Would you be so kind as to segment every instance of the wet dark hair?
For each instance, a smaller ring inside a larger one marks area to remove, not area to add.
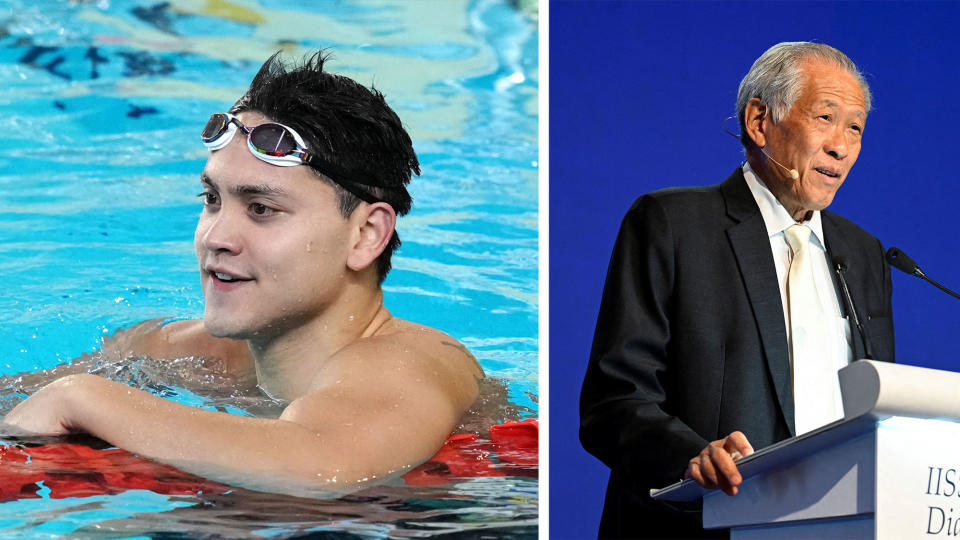
[[[413,174],[420,174],[419,163],[410,138],[397,115],[386,103],[382,93],[373,88],[368,88],[347,77],[324,71],[324,64],[330,55],[321,50],[305,59],[300,65],[288,66],[278,59],[279,52],[271,56],[262,66],[252,81],[248,90],[228,112],[236,114],[246,111],[257,111],[275,121],[293,128],[302,136],[310,152],[320,158],[310,167],[337,191],[339,211],[344,218],[348,218],[361,202],[361,198],[389,203],[399,217],[410,210],[412,199],[406,188]],[[376,261],[379,283],[383,281],[392,266],[390,258],[401,242],[395,230],[389,242]]]

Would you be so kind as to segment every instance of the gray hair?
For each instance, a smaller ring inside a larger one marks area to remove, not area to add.
[[[744,116],[747,103],[751,98],[758,98],[770,107],[773,123],[779,123],[787,115],[799,96],[803,80],[803,74],[799,67],[804,61],[812,59],[833,63],[845,69],[853,75],[859,84],[864,94],[866,113],[870,112],[872,99],[869,87],[863,75],[854,63],[842,52],[835,48],[825,44],[808,42],[782,42],[771,47],[756,60],[740,84],[737,96],[737,111],[740,128],[740,139],[745,148],[752,142],[746,133]]]

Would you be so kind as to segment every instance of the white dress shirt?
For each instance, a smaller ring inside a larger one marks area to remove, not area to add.
[[[820,211],[814,211],[811,218],[804,223],[812,230],[810,241],[815,286],[823,309],[828,319],[827,326],[832,332],[823,338],[831,344],[828,348],[833,352],[834,360],[838,370],[852,362],[853,353],[850,330],[847,319],[843,317],[826,252]],[[752,170],[749,164],[745,162],[742,168],[748,186],[759,207],[769,238],[777,274],[784,316],[785,329],[789,340],[791,334],[787,298],[787,280],[792,259],[792,253],[785,236],[784,231],[796,222],[779,201]],[[838,410],[843,411],[838,381],[835,393]],[[796,393],[803,389],[794,389]]]

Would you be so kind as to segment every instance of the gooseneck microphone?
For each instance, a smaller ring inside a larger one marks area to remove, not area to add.
[[[793,180],[799,180],[799,174],[796,169],[788,168],[780,163],[776,160],[762,147],[760,147],[761,152],[777,165],[787,171],[790,176]]]
[[[833,257],[834,268],[840,284],[847,310],[850,315],[850,320],[860,336],[863,346],[866,359],[873,359],[872,351],[868,337],[865,329],[862,325],[853,301],[845,276],[847,269],[846,259],[839,255]]]
[[[895,247],[890,247],[886,253],[885,257],[890,265],[905,273],[918,277],[930,283],[939,289],[956,298],[960,299],[960,295],[947,288],[928,277],[919,267],[917,263],[914,261],[902,251]]]

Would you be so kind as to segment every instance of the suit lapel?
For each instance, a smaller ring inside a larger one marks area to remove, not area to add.
[[[849,266],[853,252],[845,237],[827,212],[821,212],[824,238],[827,255],[827,261],[830,268],[839,304],[843,313],[847,317],[851,332],[851,340],[853,344],[854,352],[853,359],[865,358],[865,351],[857,329],[853,325],[847,306],[834,269],[833,258],[838,256],[847,260]],[[860,298],[857,290],[852,287],[850,292],[855,305],[864,305],[865,299]],[[848,279],[848,284],[852,280]]]
[[[773,382],[782,413],[791,434],[795,435],[792,381],[789,363],[789,353],[779,286],[768,235],[760,212],[742,174],[742,170],[738,168],[720,187],[725,201],[728,215],[734,222],[726,231],[743,280],[758,328],[770,378]]]

